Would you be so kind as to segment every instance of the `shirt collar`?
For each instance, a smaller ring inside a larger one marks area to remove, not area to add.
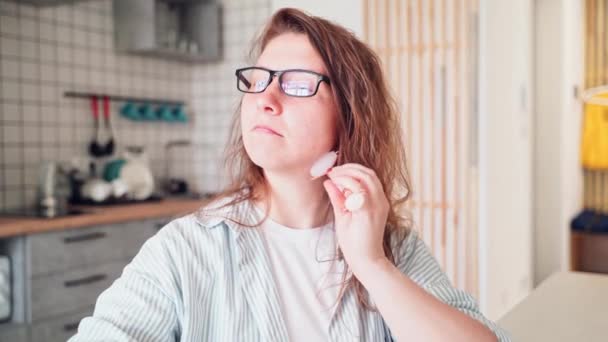
[[[242,194],[238,193],[237,194],[223,197],[213,200],[209,203],[203,206],[196,211],[194,216],[199,224],[208,229],[212,229],[219,226],[222,222],[237,232],[240,232],[242,229],[249,228],[245,225],[252,225],[258,222],[253,205],[250,200],[242,200],[237,203],[228,205]]]

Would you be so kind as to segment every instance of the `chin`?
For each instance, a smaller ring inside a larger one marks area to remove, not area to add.
[[[281,168],[285,164],[279,160],[275,157],[268,154],[264,155],[259,155],[255,154],[249,154],[250,159],[258,166],[266,170],[276,170]]]
[[[261,145],[253,145],[245,143],[244,146],[247,153],[252,162],[258,166],[265,169],[273,169],[285,164],[285,162],[277,151],[272,152],[272,149],[266,147]]]
[[[329,149],[318,148],[318,146],[307,146],[301,143],[297,150],[287,148],[287,145],[272,143],[262,140],[250,135],[243,135],[243,142],[246,152],[253,163],[267,171],[274,172],[295,172],[299,173],[303,170],[307,172],[320,155],[326,153]]]
[[[262,168],[265,172],[278,173],[300,173],[302,169],[309,170],[308,166],[292,158],[286,159],[282,156],[276,153],[273,153],[266,150],[258,149],[246,149],[248,154],[253,163]]]

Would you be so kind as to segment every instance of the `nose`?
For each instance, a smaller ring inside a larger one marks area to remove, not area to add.
[[[266,89],[261,93],[255,94],[256,98],[256,105],[259,111],[264,113],[276,115],[280,114],[282,111],[282,106],[280,101],[281,93],[277,79],[270,83]]]

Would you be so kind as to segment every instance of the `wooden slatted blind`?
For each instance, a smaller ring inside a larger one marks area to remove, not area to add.
[[[364,39],[381,57],[384,69],[401,110],[405,142],[409,160],[413,186],[412,199],[408,206],[414,216],[415,227],[421,234],[455,285],[477,295],[477,229],[471,216],[471,204],[468,154],[471,101],[469,91],[471,85],[468,60],[473,50],[469,32],[472,18],[477,12],[478,5],[476,1],[466,0],[364,0],[363,4],[364,22]]]

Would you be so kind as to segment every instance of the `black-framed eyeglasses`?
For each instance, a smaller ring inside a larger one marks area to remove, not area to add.
[[[237,78],[237,89],[242,92],[247,93],[260,93],[266,90],[273,80],[274,76],[278,77],[280,88],[286,95],[297,97],[309,97],[313,96],[317,93],[320,83],[323,82],[330,84],[330,78],[324,75],[313,71],[301,69],[292,69],[276,71],[261,67],[244,67],[236,70],[235,74]]]

